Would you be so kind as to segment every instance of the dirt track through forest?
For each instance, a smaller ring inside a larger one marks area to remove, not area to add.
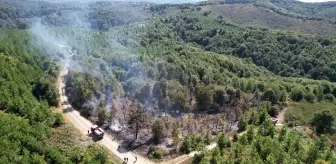
[[[72,108],[72,106],[67,103],[66,105],[61,102],[63,102],[68,100],[67,95],[63,94],[62,90],[65,86],[63,78],[68,73],[68,69],[64,66],[59,75],[58,80],[59,92],[61,96],[60,98],[61,104],[63,104],[61,107],[61,112],[63,112],[63,115],[67,121],[71,122],[82,134],[87,135],[88,135],[88,131],[93,124],[89,121],[80,115],[80,113]],[[124,158],[128,158],[128,163],[134,163],[135,159],[137,156],[137,160],[136,164],[150,164],[155,163],[150,160],[132,151],[122,152],[118,151],[119,142],[112,140],[113,137],[107,134],[105,134],[103,139],[97,142],[97,143],[106,147],[113,155],[119,157],[123,162]],[[67,109],[63,111],[63,109]]]
[[[61,70],[59,75],[57,85],[58,83],[61,104],[62,104],[59,111],[63,113],[63,117],[68,121],[84,135],[88,135],[88,130],[94,125],[90,121],[80,115],[80,113],[72,108],[72,107],[69,103],[63,104],[64,101],[68,102],[68,97],[64,94],[62,90],[65,85],[63,77],[68,74],[68,69],[65,65]],[[140,155],[132,151],[122,152],[118,151],[118,147],[120,144],[115,140],[113,140],[113,137],[107,134],[105,134],[103,139],[97,142],[97,143],[106,147],[113,155],[117,157],[122,161],[126,158],[128,158],[129,164],[134,163],[136,156],[137,160],[136,164],[152,164],[156,163],[147,158]],[[182,155],[178,157],[167,161],[161,162],[161,164],[182,164],[192,159],[194,155],[199,152],[192,152],[187,155]],[[207,146],[206,150],[210,150],[216,147],[218,145],[215,143]]]
[[[63,76],[68,74],[68,70],[66,66],[64,66],[59,75],[58,80],[59,92],[61,96],[60,100],[63,105],[62,104],[61,109],[66,109],[63,113],[64,118],[69,121],[84,135],[88,135],[88,131],[93,124],[85,118],[81,116],[79,112],[73,109],[70,104],[66,104],[65,106],[62,102],[69,100],[65,94],[64,95],[62,90],[65,86]],[[137,157],[137,162],[135,163],[142,164],[153,164],[154,162],[132,151],[122,152],[118,151],[119,142],[112,140],[113,137],[107,134],[105,134],[103,139],[97,142],[97,143],[102,145],[106,147],[113,155],[117,157],[122,161],[126,158],[130,161],[127,163],[132,163],[135,161],[135,157]],[[191,159],[197,152],[193,152],[188,155],[183,155],[176,158],[168,161],[162,162],[164,164],[180,164]],[[278,115],[278,121],[276,126],[282,126],[284,121],[284,115],[287,109],[288,108],[284,108]],[[209,145],[206,149],[210,150],[216,147],[216,143]]]
[[[287,107],[285,108],[279,113],[277,117],[278,121],[277,120],[276,126],[283,126],[284,120],[284,116],[287,110]]]

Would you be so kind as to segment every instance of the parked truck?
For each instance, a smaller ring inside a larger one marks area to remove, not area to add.
[[[96,125],[93,125],[91,128],[91,133],[100,139],[102,139],[104,135],[104,131]]]

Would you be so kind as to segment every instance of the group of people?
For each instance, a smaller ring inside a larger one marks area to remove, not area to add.
[[[123,164],[127,164],[128,162],[128,158],[124,158]],[[135,161],[132,163],[136,163],[137,161],[137,156],[135,156]],[[90,134],[90,130],[88,130],[88,136]],[[120,149],[120,146],[118,146],[118,149]]]
[[[127,164],[128,162],[128,158],[124,158],[123,164]],[[132,163],[136,163],[137,161],[137,156],[135,156],[135,161]]]

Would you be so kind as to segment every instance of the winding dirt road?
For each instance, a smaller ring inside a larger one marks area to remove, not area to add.
[[[80,115],[79,112],[73,109],[72,106],[67,103],[63,103],[63,102],[67,102],[68,98],[67,97],[62,90],[63,90],[64,86],[65,86],[63,77],[68,74],[68,70],[66,66],[64,66],[59,75],[58,80],[59,92],[61,96],[60,98],[61,104],[63,104],[60,109],[60,110],[67,121],[71,122],[74,126],[76,128],[84,135],[88,135],[88,131],[93,124],[89,121]],[[107,134],[105,134],[103,139],[97,142],[97,143],[106,147],[114,156],[118,157],[123,162],[124,158],[128,158],[128,163],[133,163],[136,161],[136,164],[150,164],[154,163],[150,160],[132,151],[122,152],[118,151],[118,149],[119,143],[115,141],[112,140],[113,137]],[[136,156],[137,157],[137,161],[135,160]]]
[[[64,102],[68,102],[68,97],[65,95],[63,90],[65,86],[64,80],[64,76],[68,74],[68,68],[64,65],[58,77],[57,85],[58,83],[60,98],[60,104],[62,104],[59,109],[66,121],[68,121],[84,135],[88,135],[88,130],[94,125],[90,121],[80,115],[80,113],[72,108],[72,106],[68,103],[62,103]],[[118,157],[122,162],[126,158],[128,158],[128,163],[130,164],[136,162],[136,164],[154,164],[154,162],[132,151],[128,151],[124,152],[118,150],[119,143],[111,138],[114,138],[106,133],[103,139],[97,142],[97,143],[106,147],[112,154],[114,156]],[[182,155],[176,158],[166,161],[160,163],[162,164],[179,164],[188,163],[198,152],[194,151],[189,154]],[[205,149],[210,150],[216,147],[218,145],[215,143],[207,146]],[[137,160],[135,159],[137,156]]]

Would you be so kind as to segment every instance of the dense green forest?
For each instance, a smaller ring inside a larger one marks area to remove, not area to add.
[[[43,24],[49,26],[72,26],[89,27],[95,29],[106,30],[111,27],[118,26],[143,20],[148,18],[148,13],[144,9],[148,3],[135,2],[131,3],[125,2],[109,2],[87,3],[69,3],[65,4],[49,3],[41,1],[17,0],[5,0],[1,2],[0,11],[0,27],[4,28],[19,29],[26,29],[33,24],[36,18],[40,18]]]
[[[271,107],[267,109],[268,116],[275,116],[288,101],[305,102],[315,103],[319,101],[334,103],[335,89],[333,71],[334,39],[312,35],[301,34],[284,31],[276,31],[268,29],[255,27],[247,27],[231,24],[220,18],[211,17],[211,13],[206,13],[199,11],[192,11],[170,16],[158,15],[149,22],[144,22],[112,29],[106,32],[96,31],[87,32],[78,30],[68,31],[76,36],[77,42],[72,44],[77,53],[72,57],[84,67],[79,68],[75,65],[69,75],[66,88],[70,98],[70,102],[87,117],[94,116],[97,105],[106,102],[110,94],[105,94],[112,92],[113,98],[124,97],[135,99],[154,112],[161,111],[167,111],[172,114],[178,112],[209,112],[213,110],[222,111],[229,109],[235,113],[231,119],[237,120],[244,117],[244,113],[251,110],[263,101],[271,101]],[[318,157],[311,159],[306,156],[298,158],[289,155],[288,148],[274,148],[273,150],[288,152],[282,160],[294,159],[300,162],[315,161],[316,159],[331,160],[330,151],[331,146],[328,145],[325,152],[319,151]],[[185,138],[186,142],[191,145],[180,151],[187,153],[193,150],[200,150],[207,142],[195,134]],[[308,154],[316,150],[313,141],[291,131],[285,136],[298,138],[298,143],[308,142],[310,147],[298,147],[296,151]],[[266,140],[271,143],[282,144],[283,141],[264,135],[255,140],[262,143]],[[261,156],[259,160],[278,160],[258,152]],[[90,42],[83,42],[87,37],[91,37]],[[254,131],[258,131],[259,125],[255,125]],[[269,122],[267,128],[275,127]],[[265,146],[266,150],[273,148]],[[329,155],[326,159],[325,156],[329,151]],[[78,69],[84,69],[77,73]],[[275,131],[274,136],[279,135]],[[223,160],[228,157],[222,156]],[[192,145],[197,143],[202,145]],[[248,160],[248,156],[243,160]]]
[[[36,18],[40,18],[42,26],[47,27],[49,34],[68,45],[73,53],[68,64],[69,72],[66,78],[65,91],[71,105],[83,115],[101,126],[109,119],[122,116],[115,113],[122,112],[124,121],[132,131],[136,131],[135,138],[137,140],[139,130],[148,128],[153,136],[145,142],[149,145],[148,157],[161,160],[163,152],[158,145],[163,138],[173,137],[174,153],[186,154],[196,150],[203,151],[194,158],[193,163],[266,163],[296,163],[335,162],[336,61],[336,39],[334,35],[323,36],[299,32],[236,24],[222,16],[219,11],[212,13],[208,5],[225,5],[230,4],[249,5],[260,1],[233,1],[229,0],[177,5],[156,5],[147,3],[103,2],[76,4],[56,4],[43,2],[19,1],[4,1],[0,8],[0,101],[1,141],[1,163],[71,163],[115,163],[105,149],[81,138],[72,127],[63,121],[62,115],[55,111],[60,100],[55,83],[64,52],[57,51],[43,40],[27,29],[33,27]],[[289,13],[283,15],[296,19],[308,18],[325,23],[334,21],[333,12],[333,3],[314,5],[291,1],[269,1],[274,5]],[[192,127],[190,119],[218,114],[223,127],[211,131],[210,124],[206,125],[210,131],[199,133],[196,129],[184,133],[184,127]],[[163,112],[177,118],[187,116],[188,123],[148,117]],[[276,117],[283,109],[287,109],[284,126],[275,125],[269,118]],[[237,124],[238,131],[224,134],[224,125],[232,127],[233,122]],[[219,145],[213,151],[205,151],[205,146],[215,142]],[[315,13],[326,8],[331,9],[323,13]],[[131,111],[125,116],[127,110]]]
[[[83,110],[89,107],[88,111],[94,109],[87,100],[101,98],[96,101],[105,101],[107,89],[116,97],[125,95],[131,99],[134,98],[144,104],[152,105],[156,109],[170,109],[188,111],[195,109],[191,101],[196,99],[198,103],[197,109],[219,109],[226,106],[237,105],[240,99],[245,99],[246,103],[252,100],[259,101],[268,100],[274,104],[283,103],[288,100],[299,101],[303,100],[312,102],[324,100],[333,101],[335,94],[335,84],[327,81],[311,80],[307,78],[332,80],[334,71],[332,66],[317,63],[334,63],[332,58],[334,49],[333,43],[330,39],[321,38],[319,43],[317,36],[300,36],[296,34],[283,32],[276,32],[263,29],[242,27],[229,24],[220,25],[216,20],[203,15],[191,13],[193,14],[178,16],[176,20],[171,17],[164,19],[156,19],[154,24],[137,24],[103,33],[93,31],[89,33],[72,31],[79,39],[74,45],[78,53],[73,58],[85,67],[80,69],[88,69],[81,72],[76,72],[76,65],[70,74],[67,86],[72,104]],[[81,45],[87,36],[94,38],[85,47],[76,45]],[[214,97],[205,102],[198,102],[204,95]],[[316,57],[317,53],[324,54],[320,58]],[[325,69],[326,74],[317,70]],[[191,32],[195,28],[203,29]],[[328,46],[323,46],[324,42],[328,42]],[[93,76],[90,72],[97,72]],[[291,45],[290,40],[295,40]],[[109,45],[112,39],[113,44]]]
[[[336,159],[333,155],[333,151],[328,140],[325,136],[320,136],[314,141],[303,133],[284,127],[280,128],[276,128],[273,123],[269,120],[265,114],[268,110],[266,106],[260,106],[257,113],[250,113],[245,115],[249,121],[246,133],[233,136],[233,140],[231,142],[228,137],[221,133],[216,140],[218,147],[214,150],[210,152],[209,151],[198,155],[194,158],[193,163],[199,163],[203,164],[210,163],[305,163],[309,164],[320,163],[326,163],[326,161],[330,161],[334,163]]]
[[[28,31],[18,30],[9,30],[1,29],[0,32],[0,64],[0,105],[1,139],[1,144],[0,148],[1,152],[1,163],[81,163],[102,162],[103,159],[108,163],[112,163],[109,156],[106,151],[96,145],[92,145],[88,147],[80,146],[78,142],[73,144],[78,146],[64,150],[64,148],[69,142],[61,143],[49,140],[52,138],[57,139],[53,132],[57,129],[61,135],[69,134],[72,140],[75,134],[69,133],[66,129],[62,131],[64,122],[62,116],[56,110],[59,96],[55,85],[58,72],[58,68],[51,54],[48,55],[37,43]],[[69,154],[69,150],[76,151],[78,154],[73,153]],[[50,146],[57,143],[58,147]]]
[[[299,77],[306,77],[314,79],[325,79],[331,81],[335,81],[335,67],[333,67],[335,50],[334,41],[327,38],[323,38],[316,36],[309,36],[293,33],[289,33],[278,31],[270,31],[266,29],[239,27],[229,24],[220,18],[205,17],[203,13],[196,13],[181,15],[180,18],[172,17],[165,20],[166,22],[174,25],[181,38],[187,42],[191,42],[199,44],[206,50],[214,51],[220,53],[231,53],[242,58],[250,58],[257,65],[262,66],[273,72],[282,76]]]

